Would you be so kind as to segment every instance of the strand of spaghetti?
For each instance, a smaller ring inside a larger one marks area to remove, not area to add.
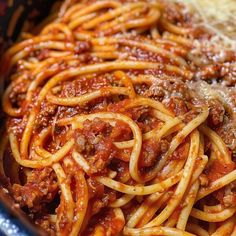
[[[220,162],[225,163],[225,162],[224,158],[225,159],[222,154],[219,150],[217,146],[213,143],[212,144],[210,150],[211,150],[210,154],[209,165],[213,163],[215,160],[219,160]],[[226,163],[230,165],[230,164],[234,164],[231,162],[232,163],[228,162],[230,163]]]
[[[119,95],[124,95],[129,96],[130,94],[128,89],[127,88],[119,87],[106,87],[108,88],[103,88],[87,94],[81,95],[77,97],[69,97],[63,98],[56,96],[51,93],[48,93],[46,97],[46,99],[50,102],[54,104],[65,106],[74,106],[83,105],[97,98],[101,97],[105,97],[118,94]]]
[[[75,48],[75,45],[69,42],[68,43],[64,42],[54,41],[44,41],[46,42],[41,42],[37,44],[30,46],[28,46],[26,50],[22,50],[16,54],[12,57],[9,64],[9,68],[13,68],[11,67],[16,64],[19,60],[21,60],[29,55],[32,50],[32,48],[35,50],[51,49],[60,50],[58,51],[74,52]]]
[[[56,223],[56,218],[58,217],[54,214],[50,214],[48,215],[49,217],[50,222]]]
[[[204,229],[200,226],[196,224],[190,223],[188,223],[186,227],[186,230],[189,232],[193,233],[194,235],[203,236],[209,236],[209,233]]]
[[[44,81],[51,77],[52,76],[56,75],[59,72],[63,70],[63,68],[59,66],[54,66],[53,68],[49,68],[38,73],[34,80],[30,83],[28,90],[27,89],[26,100],[27,102],[31,102],[34,92],[39,85]]]
[[[168,202],[170,198],[173,194],[173,191],[167,191],[169,192],[165,192],[165,194],[158,200],[150,206],[138,223],[136,227],[141,228],[141,227],[143,228],[145,224],[147,224],[155,215],[158,210],[162,208],[162,210],[164,206],[167,205]]]
[[[171,32],[164,32],[163,37],[165,39],[167,39],[175,42],[184,46],[188,48],[191,48],[193,45],[193,43],[191,42],[192,41],[184,37],[170,33]]]
[[[65,35],[63,34],[47,34],[49,35],[44,35],[34,36],[34,37],[23,41],[18,43],[12,47],[8,49],[8,50],[5,55],[6,56],[12,56],[23,49],[32,45],[37,44],[41,42],[46,42],[52,40],[58,40],[60,41],[65,39]]]
[[[81,227],[85,217],[87,209],[89,197],[88,192],[88,188],[86,180],[82,171],[78,171],[75,176],[76,181],[77,187],[78,188],[76,192],[76,200],[75,204],[76,208],[74,219],[74,223],[72,227],[71,231],[69,235],[74,236],[74,235],[78,235],[81,229]]]
[[[231,157],[227,148],[225,144],[219,135],[214,131],[205,125],[201,125],[199,128],[200,131],[206,136],[217,146],[219,150],[222,154],[222,157],[226,163],[232,163]]]
[[[120,3],[116,1],[98,1],[86,7],[85,7],[71,15],[71,20],[77,19],[79,17],[88,14],[92,12],[95,12],[105,8],[116,8],[122,6],[121,3]]]
[[[114,45],[96,45],[98,46],[94,45],[92,50],[95,52],[109,52],[111,53],[112,51],[116,51],[116,46]]]
[[[37,64],[36,66],[36,63],[30,62],[23,60],[19,63],[22,65],[23,68],[33,71],[32,70],[36,68]]]
[[[204,154],[204,146],[205,148],[204,143],[204,136],[201,132],[200,135],[200,141],[199,152],[199,156],[205,155]]]
[[[162,121],[167,122],[169,121],[174,117],[167,115],[166,114],[154,109],[152,112],[153,116]]]
[[[206,108],[205,110],[195,118],[188,123],[172,140],[170,144],[170,146],[167,152],[162,158],[159,163],[156,169],[156,172],[160,171],[164,166],[170,156],[182,142],[189,134],[207,119],[209,112]]]
[[[125,107],[126,108],[131,108],[139,106],[148,106],[153,108],[171,117],[172,119],[174,116],[174,114],[164,106],[161,102],[150,99],[151,98],[137,97],[133,102],[133,100],[126,104]]]
[[[46,84],[42,89],[39,95],[38,99],[38,103],[42,101],[45,97],[48,91],[54,86],[58,83],[63,81],[68,80],[73,77],[77,76],[91,73],[95,73],[108,72],[114,70],[127,70],[134,69],[138,70],[149,69],[161,69],[159,68],[165,69],[165,70],[174,72],[174,71],[179,73],[183,76],[190,76],[189,72],[178,68],[178,67],[170,65],[164,65],[157,63],[148,62],[136,61],[115,61],[113,62],[109,62],[86,66],[73,68],[68,69],[61,72],[49,80]]]
[[[124,39],[117,39],[117,41],[119,44],[123,44],[132,47],[137,47],[143,49],[143,50],[159,54],[163,57],[170,59],[168,60],[173,60],[177,65],[186,66],[187,66],[187,64],[185,60],[181,57],[176,54],[165,49],[157,46],[158,45],[155,45],[143,42],[139,42],[134,40]]]
[[[122,229],[124,227],[125,223],[125,219],[124,214],[121,208],[114,208],[113,211],[115,216],[115,220],[118,220],[122,225]]]
[[[155,77],[153,76],[149,76],[140,74],[140,75],[135,76],[133,75],[130,76],[131,79],[133,84],[140,84],[144,83],[150,85],[154,83],[155,79]]]
[[[65,143],[65,145],[61,147],[61,149],[57,151],[57,152],[53,154],[48,158],[43,159],[39,160],[29,160],[21,159],[20,152],[19,154],[18,144],[16,136],[12,133],[9,133],[9,138],[12,151],[14,157],[17,162],[21,165],[25,167],[34,168],[40,168],[48,166],[51,166],[52,164],[57,162],[61,160],[70,150],[74,144],[74,140],[72,139]]]
[[[142,145],[142,135],[140,130],[137,124],[130,118],[124,115],[118,113],[104,112],[101,112],[97,113],[88,115],[84,115],[76,116],[72,117],[72,121],[74,121],[77,123],[81,123],[88,119],[89,120],[93,120],[94,118],[107,119],[112,119],[121,120],[126,123],[128,124],[132,131],[133,132],[134,142],[133,148],[130,157],[129,168],[131,177],[138,182],[142,183],[143,181],[139,173],[138,166],[138,162],[141,149]],[[72,128],[74,128],[73,125]]]
[[[162,193],[156,192],[158,193],[154,193],[148,196],[138,209],[134,212],[128,221],[126,225],[131,228],[135,227],[141,219],[145,213],[150,207],[153,204],[158,201],[159,198],[163,196],[163,193]]]
[[[65,226],[64,225],[63,232],[68,227],[68,223],[71,225],[73,221],[74,214],[74,210],[75,204],[73,200],[72,194],[70,190],[70,181],[66,175],[63,169],[59,163],[56,163],[52,165],[52,167],[56,174],[58,180],[59,186],[61,190],[61,199],[65,200],[63,201],[61,201],[59,208],[57,214],[56,226],[58,232],[62,231],[60,224],[61,220],[62,221],[62,223],[66,213],[67,222],[68,222]],[[65,204],[61,205],[63,202]]]
[[[90,56],[95,57],[107,60],[113,59],[124,58],[123,54],[124,56],[124,54],[121,53],[116,51],[111,51],[113,52],[95,52],[90,54],[92,55]]]
[[[86,66],[79,68],[75,68],[68,70],[66,70],[53,77],[43,88],[41,91],[38,99],[40,101],[45,97],[48,90],[54,86],[59,82],[66,80],[67,80],[72,77],[90,73],[95,73],[93,72],[99,73],[107,71],[122,69],[126,70],[129,69],[134,69],[138,70],[147,69],[152,69],[157,68],[161,65],[157,63],[142,62],[126,61],[120,61],[118,62],[109,62],[93,65]],[[166,64],[166,69],[174,70],[178,67],[167,65]]]
[[[158,226],[161,224],[170,216],[181,201],[182,197],[183,197],[186,190],[191,179],[192,174],[193,172],[194,164],[196,160],[198,153],[200,139],[199,134],[199,132],[195,130],[191,133],[190,138],[190,148],[187,160],[183,170],[183,174],[181,178],[180,182],[179,182],[174,194],[169,201],[167,206],[163,209],[161,213],[145,226],[145,227],[149,227]]]
[[[65,36],[65,40],[68,41],[74,42],[74,36],[72,32],[66,24],[58,22],[53,22],[53,23],[46,25],[41,32],[41,35],[47,35],[49,34],[55,30],[63,32]]]
[[[46,128],[41,131],[39,135],[38,134],[32,145],[31,151],[32,150],[33,150],[40,156],[44,158],[50,158],[50,157],[52,154],[44,149],[43,147],[44,141],[49,135],[52,131],[52,127],[50,126]]]
[[[181,123],[179,124],[178,124],[167,131],[163,137],[167,137],[172,134],[179,131],[179,130],[183,129],[184,125],[185,124]]]
[[[197,201],[208,195],[217,190],[223,187],[236,180],[236,170],[233,170],[233,171],[214,181],[206,188],[201,188],[198,193],[198,195],[196,201]]]
[[[105,13],[106,14],[100,15],[98,16],[88,22],[83,24],[83,29],[88,30],[93,28],[103,22],[107,22],[110,20],[115,18],[124,13],[129,12],[133,9],[140,7],[145,7],[146,5],[145,3],[141,2],[136,2],[138,3],[133,3],[127,4],[124,6],[120,7]]]
[[[129,76],[125,73],[122,71],[116,71],[114,74],[114,76],[120,80],[121,80],[121,81],[128,90],[130,95],[128,96],[132,99],[134,99],[136,97],[136,93],[131,80]]]
[[[170,47],[173,52],[183,57],[187,57],[188,53],[188,50],[174,41],[167,39],[165,39],[162,35],[162,38],[161,39],[157,39],[154,41],[158,44],[168,45],[168,47]]]
[[[233,216],[227,220],[212,234],[210,235],[212,236],[216,236],[229,235],[233,236],[233,234],[231,234],[234,228],[235,223],[236,221],[235,222],[235,217]]]
[[[33,47],[35,50],[48,49],[52,49],[64,51],[72,51],[72,53],[75,49],[75,45],[74,44],[70,42],[66,42],[62,41],[63,42],[58,41],[54,41],[50,40],[52,41],[41,42],[33,46]]]
[[[22,139],[20,145],[20,152],[22,159],[27,159],[28,155],[28,147],[32,132],[33,132],[34,124],[37,113],[36,109],[32,109],[32,111],[31,111],[25,128],[23,134]]]
[[[128,22],[126,21],[130,20],[134,18],[137,18],[137,16],[141,16],[145,11],[147,8],[141,6],[136,8],[135,8],[128,12],[123,14],[108,22],[104,22],[103,24],[98,26],[97,29],[97,30],[101,32],[108,31],[108,30],[113,28],[118,25],[118,24],[122,22],[123,23]],[[110,33],[113,34],[116,32],[113,33],[111,29]],[[108,33],[104,34],[107,35],[108,35]],[[125,28],[124,29],[125,31]]]
[[[165,227],[163,227],[159,226],[161,227],[156,227],[146,228],[136,229],[125,227],[123,231],[124,235],[137,236],[148,236],[153,235],[170,236],[195,236],[192,234],[175,228]]]
[[[138,224],[139,228],[146,224],[153,216],[155,213],[161,206],[164,202],[168,200],[170,196],[169,192],[164,193],[166,194],[160,193],[156,193],[149,195],[141,205],[132,215],[127,223],[127,226],[132,228],[136,226]],[[169,177],[171,175],[173,175],[177,173],[182,170],[184,163],[183,161],[183,164],[178,167],[179,166],[176,166],[174,162],[170,162],[165,168],[165,172],[159,174],[161,179],[165,179]],[[150,183],[156,183],[160,182],[160,178],[156,178]],[[178,165],[179,163],[181,164],[181,161],[178,161]]]
[[[177,26],[169,22],[165,19],[162,17],[161,16],[160,21],[161,25],[163,26],[165,30],[175,34],[184,35],[188,35],[189,33],[189,29]]]
[[[178,215],[178,214],[175,213],[177,212],[173,212],[173,214],[168,218],[163,226],[168,227],[173,227],[177,228],[175,226],[177,222],[178,218],[177,219]],[[177,214],[177,218],[176,216]]]
[[[84,41],[88,40],[86,41],[91,41],[92,40],[94,36],[93,36],[87,32],[85,31],[81,32],[74,32],[74,37],[75,35],[76,40]]]
[[[221,222],[226,220],[232,216],[233,216],[236,211],[236,207],[231,207],[233,208],[227,208],[221,211],[222,212],[214,213],[208,213],[195,208],[192,209],[190,215],[191,216],[200,220],[201,220],[209,222]]]
[[[171,160],[159,174],[158,172],[158,175],[150,182],[153,183],[157,183],[161,180],[159,179],[164,179],[169,177],[175,173],[177,173],[181,170],[183,169],[185,162],[187,158],[188,157],[183,157],[183,159],[181,160]]]
[[[165,47],[170,48],[170,51],[174,53],[182,56],[186,56],[188,51],[176,43],[172,41],[168,40],[161,38],[163,39],[156,39],[154,44],[152,40],[145,39],[145,43],[148,45],[151,45],[152,47],[156,47],[160,48],[164,46]],[[122,42],[124,42],[122,37],[117,36],[115,37],[106,37],[92,38],[90,39],[93,45],[102,45],[113,44],[117,43],[118,44]],[[84,37],[82,35],[76,32],[74,34],[76,38],[76,39],[80,40]],[[131,39],[127,39],[130,41],[131,41]],[[139,44],[142,45],[142,44],[143,43]]]
[[[37,114],[37,110],[38,110],[41,103],[47,94],[49,90],[59,82],[62,81],[67,80],[72,77],[80,75],[88,74],[89,73],[109,71],[116,69],[136,69],[155,68],[161,64],[155,63],[139,62],[125,61],[122,61],[118,62],[110,62],[99,64],[81,67],[82,68],[69,69],[59,73],[59,74],[50,79],[42,89],[38,97],[38,99],[34,109],[33,108],[28,119],[28,122],[25,128],[22,139],[25,142],[21,142],[20,146],[21,154],[22,155],[26,157],[28,154],[28,150],[27,150],[30,137],[32,132],[35,119]]]
[[[163,193],[156,193],[149,195],[137,210],[132,216],[129,220],[127,224],[128,227],[133,227],[137,225],[137,227],[142,227],[151,220],[160,207],[164,206],[164,204],[168,201],[170,197],[173,193],[172,191],[167,191],[163,196]],[[184,160],[182,164],[179,160],[178,162],[179,166],[174,165],[173,166],[174,162],[169,163],[173,163],[169,168],[171,172],[165,171],[163,171],[165,172],[160,174],[160,178],[163,179],[168,178],[170,174],[172,175],[177,173],[182,170],[184,164]],[[161,181],[158,179],[154,179],[153,183],[156,183]],[[168,167],[167,165],[166,170]]]
[[[187,196],[186,197],[184,201],[183,206],[184,206],[181,211],[177,222],[176,228],[183,230],[185,230],[190,213],[195,201],[199,187],[199,181],[195,181],[192,186],[191,186]]]
[[[150,31],[151,35],[153,39],[161,38],[158,28],[155,26],[153,26]]]
[[[137,19],[129,19],[124,23],[119,23],[111,28],[106,30],[102,31],[105,35],[109,34],[113,34],[121,31],[125,29],[126,30],[128,30],[134,28],[142,28],[148,26],[150,26],[154,24],[158,21],[160,17],[160,13],[159,9],[152,7],[154,8],[151,8],[147,15],[145,17]]]
[[[36,108],[40,105],[42,101],[45,97],[50,89],[58,83],[58,82],[66,80],[72,77],[89,73],[106,71],[110,71],[114,69],[140,69],[153,68],[157,68],[159,64],[157,63],[138,62],[126,61],[121,61],[119,62],[110,62],[99,64],[87,66],[81,68],[66,70],[53,77],[53,78],[49,80],[40,92],[36,106]],[[37,113],[35,108],[34,110],[33,108],[28,119],[28,122],[24,131],[22,139],[24,140],[24,145],[22,141],[21,145],[20,149],[23,156],[27,156],[28,151],[27,151],[29,139],[32,132],[33,127],[35,118]]]
[[[109,207],[115,208],[124,206],[125,205],[131,201],[136,195],[134,195],[124,194],[123,196],[117,199],[113,202],[109,204]]]
[[[147,186],[135,186],[127,185],[109,178],[105,177],[96,177],[96,180],[106,186],[119,192],[120,192],[133,195],[146,195],[151,194],[157,192],[162,192],[164,191],[175,184],[179,181],[182,175],[182,171],[179,172],[179,173],[167,179],[162,181],[159,183]]]
[[[223,159],[220,157],[223,155],[218,155],[218,151],[219,152],[217,147],[216,147],[214,143],[212,143],[211,148],[211,150],[209,160],[209,165],[213,163],[213,162],[219,158],[220,162],[221,160],[223,164],[224,163]]]
[[[96,18],[96,13],[89,13],[91,14],[81,16],[75,19],[68,24],[68,27],[72,30],[76,29],[77,27],[90,20],[94,18],[95,16]]]
[[[85,8],[85,5],[80,3],[77,3],[73,5],[67,9],[64,10],[64,7],[62,6],[63,11],[60,11],[59,16],[62,22],[67,23],[70,19],[71,16],[75,13],[82,9],[84,6]]]
[[[190,185],[191,185],[198,179],[200,175],[203,171],[208,162],[208,157],[205,155],[200,155],[202,156],[198,156],[194,166],[194,171],[191,178]],[[173,174],[173,170],[175,170],[175,173],[180,171],[183,167],[185,162],[185,160],[180,161],[179,159],[177,162],[178,163],[174,165],[174,161],[172,161],[166,165],[164,171],[163,169],[163,173],[160,173],[160,178],[165,178],[169,176],[167,175]],[[159,176],[152,181],[152,183],[157,183],[155,182],[159,181]]]
[[[117,172],[116,171],[108,170],[107,176],[112,179],[116,177],[117,176]],[[129,176],[128,178],[130,179]]]
[[[205,205],[203,207],[204,212],[210,213],[219,212],[223,210],[224,209],[222,205],[220,204],[215,205],[211,206]]]
[[[2,107],[5,112],[10,116],[15,117],[20,117],[22,114],[22,110],[21,106],[20,108],[13,108],[10,101],[10,94],[12,90],[13,86],[11,83],[6,89],[3,95],[2,102]]]
[[[155,128],[152,130],[144,134],[143,135],[143,140],[147,140],[153,138],[158,141],[163,137],[164,137],[169,130],[173,127],[180,123],[182,121],[177,117],[167,122],[160,128]],[[134,143],[134,140],[130,140],[128,141],[118,142],[114,142],[114,143],[116,147],[121,149],[128,148],[132,147]]]
[[[43,146],[45,143],[45,139],[47,139],[50,134],[53,135],[53,128],[54,127],[50,126],[41,131],[39,135],[34,136],[33,141],[33,143],[30,149],[31,151],[30,156],[31,158],[29,159],[34,159],[35,152],[37,154],[36,157],[36,158],[45,159],[49,158],[50,159],[52,155],[52,153],[51,153],[44,148]],[[72,131],[68,131],[68,137],[71,132]]]
[[[46,62],[38,63],[37,62],[37,67],[33,70],[32,75],[32,76],[36,76],[36,77],[30,84],[27,91],[26,97],[26,101],[29,102],[30,102],[33,95],[33,91],[36,89],[39,84],[50,76],[54,75],[63,69],[60,66],[51,68],[46,71],[41,69],[44,68],[49,65],[56,62],[56,60],[51,58],[50,59],[45,61]],[[3,107],[4,111],[8,113],[9,115],[17,117],[22,115],[22,109],[17,109],[11,108],[11,105],[9,99],[9,94],[12,89],[12,87],[10,84],[9,86],[5,92],[3,98]],[[72,57],[67,57],[63,59],[65,60],[69,59]],[[24,78],[24,75],[21,77]],[[42,72],[39,71],[42,70]]]
[[[69,51],[60,52],[56,50],[49,50],[47,54],[48,59],[49,58],[53,58],[57,59],[61,58],[60,59],[67,56],[72,56],[73,54],[73,52]],[[80,56],[78,56],[78,60],[80,60]]]
[[[195,164],[194,169],[193,175],[192,175],[190,184],[192,184],[198,179],[200,175],[203,171],[208,163],[208,157],[205,155],[202,155],[198,156],[198,157]]]
[[[72,156],[76,163],[83,169],[85,173],[88,173],[90,169],[90,167],[88,163],[82,155],[76,151],[73,151]]]
[[[173,50],[170,51],[163,48],[163,44],[157,44],[142,42],[138,42],[134,40],[119,38],[115,38],[109,39],[111,38],[107,38],[103,41],[110,43],[115,43],[119,45],[123,45],[131,47],[135,47],[140,48],[146,51],[158,54],[165,58],[166,58],[178,65],[187,66],[187,64],[184,58],[178,55],[178,53]],[[98,41],[94,41],[95,46],[97,42]],[[103,42],[101,38],[100,40],[102,42]]]

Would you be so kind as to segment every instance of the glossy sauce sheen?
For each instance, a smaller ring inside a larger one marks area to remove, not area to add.
[[[8,133],[13,133],[20,145],[31,113],[36,114],[27,150],[31,153],[27,156],[20,155],[22,159],[35,160],[40,156],[34,144],[43,137],[44,131],[48,133],[39,147],[52,155],[56,153],[70,140],[74,140],[74,144],[59,163],[66,176],[60,184],[53,165],[39,168],[29,168],[18,165],[8,143],[4,153],[3,166],[6,171],[7,187],[16,202],[36,223],[52,235],[59,229],[62,234],[69,235],[74,225],[78,220],[76,214],[83,211],[84,197],[88,193],[88,203],[85,216],[78,235],[116,236],[121,233],[127,221],[118,216],[110,205],[123,196],[125,185],[136,186],[140,185],[131,176],[129,165],[133,147],[117,148],[116,143],[134,140],[134,135],[130,126],[125,121],[98,118],[85,120],[75,130],[69,125],[59,126],[58,121],[76,116],[107,112],[124,115],[132,120],[143,135],[155,129],[159,131],[165,122],[154,115],[153,108],[147,105],[132,106],[131,89],[135,94],[136,98],[140,96],[162,103],[173,117],[180,117],[185,125],[197,117],[200,109],[206,106],[210,113],[205,123],[218,134],[225,144],[232,160],[230,163],[220,162],[222,158],[209,162],[199,178],[200,186],[207,189],[215,181],[235,170],[235,157],[236,145],[229,145],[236,142],[235,109],[235,102],[225,105],[225,93],[233,102],[235,98],[235,71],[232,65],[236,62],[235,52],[225,51],[225,56],[219,60],[215,60],[219,52],[204,47],[204,40],[211,37],[207,30],[194,27],[194,16],[184,10],[183,4],[158,1],[162,8],[162,18],[175,26],[188,31],[189,35],[179,35],[168,31],[160,21],[156,21],[160,36],[154,39],[150,32],[151,25],[131,30],[112,26],[102,32],[107,22],[102,23],[93,30],[86,30],[80,25],[71,31],[74,38],[75,34],[93,35],[88,40],[72,39],[61,30],[55,29],[50,30],[51,39],[42,42],[38,49],[33,42],[37,40],[37,36],[19,43],[21,48],[20,53],[28,55],[12,65],[12,58],[7,53],[3,65],[4,74],[10,81],[11,88],[7,98],[13,109],[20,111],[13,116],[9,114],[9,106],[5,107],[7,122],[6,128]],[[143,138],[138,163],[139,170],[145,180],[151,177],[152,170],[168,151],[172,141],[179,131],[177,129],[158,140],[154,137],[147,139]],[[76,69],[113,61],[148,62],[161,63],[155,68],[135,68],[123,70],[128,79],[118,77],[116,73],[123,71],[107,69],[104,73],[100,67],[93,73],[70,76]],[[144,200],[149,196],[136,196],[121,208],[126,220],[145,201],[150,209],[155,208],[155,204],[160,204],[160,209],[164,208],[176,189],[176,185],[169,187],[166,195],[162,196],[159,202],[149,202]],[[181,142],[170,156],[167,164],[185,164],[190,148],[190,137],[180,136],[176,142]],[[232,198],[227,198],[224,187],[209,196],[212,206],[218,202],[225,207],[236,207],[235,183],[232,183],[231,192]],[[62,105],[49,101],[50,94],[60,99],[78,98],[100,90],[101,95],[90,101],[75,105]],[[62,196],[62,184],[69,186],[74,204],[82,203],[73,210],[72,222],[67,214],[69,204]],[[56,84],[45,96],[39,103],[41,92],[50,79],[59,74],[69,78]],[[121,193],[98,182],[97,177],[106,177],[115,172],[113,179],[119,183]],[[89,166],[89,170],[85,173],[83,168],[71,157],[75,151],[81,154]],[[138,228],[145,225],[148,218],[153,219],[159,212],[149,210],[137,224]],[[33,89],[30,101],[26,99],[33,81],[41,77],[45,78]],[[184,206],[182,201],[171,215],[171,219],[178,219]],[[105,37],[117,41],[111,45],[104,43],[94,44],[95,39]],[[129,94],[111,94],[109,88],[128,88]],[[204,145],[205,155],[209,155],[213,144],[206,138]],[[146,8],[133,17],[146,17],[150,10]],[[98,15],[111,11],[113,7],[109,6],[97,12]],[[37,71],[36,67],[48,59],[53,60]],[[160,182],[165,180],[159,172],[153,181]],[[67,17],[59,17],[59,21],[68,26]],[[202,46],[199,51],[194,44],[194,40],[201,42]],[[58,57],[51,56],[62,51],[69,54]],[[161,49],[158,51],[147,49],[145,44]],[[51,219],[52,215],[61,217],[57,223]],[[100,1],[87,1],[84,7]],[[137,1],[115,1],[124,4]],[[61,41],[56,38],[63,34],[65,38]],[[195,163],[195,170],[201,161],[197,159]],[[214,89],[216,85],[222,86],[218,90]],[[166,165],[162,171],[168,173]],[[170,34],[176,38],[170,41]],[[182,41],[178,41],[178,37],[182,37]]]

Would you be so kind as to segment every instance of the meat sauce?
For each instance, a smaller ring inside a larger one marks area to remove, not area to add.
[[[235,163],[233,162],[227,164],[217,159],[212,162],[204,172],[207,178],[207,186],[210,186],[211,183],[216,180],[224,176],[229,173],[235,169]],[[224,187],[214,192],[213,195],[220,203],[226,207],[231,207],[236,206],[236,187],[234,183],[233,182],[230,186],[226,187]]]
[[[152,108],[145,106],[139,106],[132,108],[126,108],[130,101],[127,96],[112,96],[106,97],[104,92],[100,98],[82,105],[71,107],[55,105],[45,100],[41,103],[35,122],[35,128],[33,141],[37,139],[41,131],[51,125],[56,135],[48,139],[43,148],[54,154],[71,136],[75,139],[75,150],[82,154],[91,168],[86,175],[88,188],[89,204],[86,217],[91,219],[87,224],[84,235],[118,235],[124,227],[123,221],[116,216],[113,210],[107,207],[122,195],[96,182],[96,176],[107,175],[109,170],[116,170],[115,180],[125,184],[134,185],[129,172],[129,162],[132,148],[119,149],[115,146],[114,142],[128,141],[133,139],[133,133],[129,126],[121,121],[109,122],[98,118],[84,121],[82,127],[73,132],[72,136],[67,134],[69,127],[62,128],[56,125],[57,120],[72,117],[78,114],[88,114],[107,111],[121,113],[131,118],[138,126],[143,134],[162,126],[164,122],[154,117]],[[126,72],[128,76],[148,75],[154,77],[155,81],[151,85],[145,82],[134,84],[136,94],[161,102],[176,116],[181,116],[193,109],[205,106],[209,108],[209,116],[206,123],[220,135],[233,153],[236,149],[236,126],[228,124],[235,124],[235,118],[224,105],[219,97],[202,96],[202,91],[195,87],[196,82],[204,80],[214,90],[213,83],[222,82],[227,92],[236,83],[234,65],[236,58],[232,52],[225,52],[226,56],[216,63],[214,53],[210,53],[206,48],[201,48],[182,46],[167,40],[162,46],[166,50],[171,51],[185,59],[187,64],[183,68],[182,72],[168,71],[164,65],[177,65],[176,61],[152,52],[131,45],[127,46],[121,43],[115,46],[125,59],[135,61],[157,62],[161,64],[160,69],[130,70]],[[50,213],[51,209],[57,208],[57,213],[66,209],[58,208],[58,202],[52,207],[49,203],[58,198],[59,187],[52,168],[47,167],[42,169],[33,170],[31,175],[27,175],[27,169],[22,170],[24,176],[19,183],[12,183],[11,193],[16,201],[35,219],[36,222],[52,234],[55,227],[45,215]],[[12,130],[20,143],[27,121],[28,115],[37,101],[40,90],[51,77],[70,68],[104,62],[101,58],[91,55],[93,48],[92,41],[77,41],[74,50],[76,60],[70,66],[63,58],[51,65],[44,72],[45,79],[33,93],[31,103],[25,103],[26,93],[32,80],[31,75],[13,84],[13,88],[9,96],[11,102],[15,108],[21,108],[22,118],[14,118],[8,117],[7,124],[8,129]],[[78,76],[69,81],[61,82],[52,92],[61,98],[71,98],[121,84],[112,73],[96,73],[89,76]],[[154,137],[143,141],[139,161],[139,167],[143,173],[148,175],[148,171],[156,164],[169,149],[172,136],[167,136],[157,141]],[[208,186],[213,182],[235,169],[235,163],[227,164],[214,160],[200,177],[201,186]],[[182,5],[178,3],[175,7],[171,4],[166,7],[164,17],[177,26],[191,26],[191,15],[181,13]],[[213,196],[225,206],[236,206],[236,188],[233,184],[229,189],[224,188],[215,192]],[[189,138],[179,146],[170,157],[171,161],[186,160],[189,149]],[[40,61],[47,59],[50,55],[48,50],[35,51],[31,46],[21,51],[29,51],[29,56],[36,57]],[[135,201],[129,203],[124,210],[127,216],[137,205]],[[22,74],[26,69],[20,61],[12,70]],[[60,223],[60,228],[68,230],[68,220],[65,216]],[[135,35],[126,38],[141,42],[147,37]],[[193,119],[198,114],[193,112],[183,119],[187,123]],[[181,209],[181,205],[173,214],[172,218],[177,218]],[[198,33],[196,28],[191,34],[198,39]],[[236,96],[230,91],[229,96],[234,101]],[[69,169],[75,173],[82,169]],[[83,29],[77,28],[75,32],[79,33]],[[113,28],[102,35],[110,34]],[[66,49],[70,50],[70,44],[66,44]],[[4,63],[4,68],[10,67]],[[70,158],[71,152],[66,157]],[[196,59],[190,58],[190,54]],[[198,61],[197,57],[203,60]],[[12,179],[16,179],[10,174]]]

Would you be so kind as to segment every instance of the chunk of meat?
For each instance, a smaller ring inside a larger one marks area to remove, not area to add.
[[[90,174],[105,172],[106,171],[106,167],[110,162],[111,159],[115,157],[116,153],[116,148],[113,143],[113,141],[110,137],[112,130],[112,126],[107,122],[101,120],[101,119],[96,118],[92,121],[88,120],[84,122],[82,132],[75,132],[75,139],[77,143],[76,149],[83,155],[88,162],[90,166]]]
[[[154,165],[156,161],[160,158],[160,156],[168,150],[169,146],[169,142],[166,140],[164,140],[158,141],[153,138],[143,143],[140,158],[140,163],[139,161],[140,167],[150,167]]]
[[[236,125],[235,120],[226,120],[226,122],[224,123],[216,129],[216,131],[223,140],[224,142],[227,146],[229,148],[234,152],[236,152]]]
[[[44,168],[42,169],[37,169],[33,170],[31,175],[27,178],[27,183],[23,186],[22,186],[18,184],[14,184],[12,188],[13,188],[13,195],[15,199],[20,205],[22,207],[26,206],[28,207],[30,211],[35,212],[40,211],[46,203],[51,202],[54,198],[58,190],[58,187],[56,179],[55,174],[51,168]]]
[[[188,110],[186,104],[184,100],[178,97],[173,97],[165,101],[165,104],[169,110],[170,109],[173,113],[175,113],[176,116],[184,115]]]
[[[209,126],[213,127],[221,125],[224,119],[225,110],[223,105],[219,100],[215,99],[209,99],[211,100],[207,101],[207,105],[209,106],[210,110],[209,109],[208,124]]]

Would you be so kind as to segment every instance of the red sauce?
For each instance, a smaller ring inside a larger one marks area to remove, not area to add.
[[[212,182],[220,178],[229,173],[235,169],[235,164],[232,162],[228,164],[226,164],[226,163],[216,159],[216,160],[213,161],[210,166],[206,169],[205,173],[210,181]]]

